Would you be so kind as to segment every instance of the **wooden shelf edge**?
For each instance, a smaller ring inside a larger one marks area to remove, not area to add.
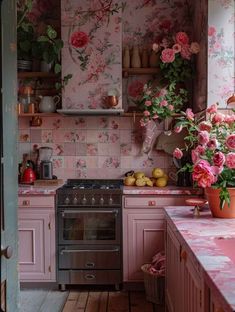
[[[29,78],[58,78],[61,76],[54,74],[56,73],[48,72],[18,72],[18,78],[26,78],[24,79]]]
[[[122,72],[124,77],[128,77],[128,75],[149,75],[158,74],[160,72],[160,68],[156,67],[158,68],[122,68]]]
[[[49,117],[58,116],[59,114],[55,112],[56,113],[36,113],[32,114],[30,113],[18,114],[18,117],[37,117],[35,116],[44,117]]]

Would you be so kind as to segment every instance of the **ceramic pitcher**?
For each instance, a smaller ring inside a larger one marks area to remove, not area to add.
[[[56,111],[56,106],[59,102],[60,101],[60,97],[57,95],[55,96],[40,96],[41,100],[39,106],[39,111],[42,113],[51,113]]]

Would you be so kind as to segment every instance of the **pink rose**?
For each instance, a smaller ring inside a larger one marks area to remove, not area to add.
[[[134,81],[129,85],[128,89],[128,93],[131,97],[136,98],[143,92],[144,85],[143,82],[139,81],[140,80],[136,80]]]
[[[175,53],[177,53],[181,52],[181,45],[179,44],[174,44],[172,48],[173,49]]]
[[[215,166],[222,167],[225,162],[225,155],[221,152],[216,152],[213,157],[213,162]]]
[[[183,128],[182,125],[178,125],[180,126],[175,126],[174,129],[175,134],[176,133],[180,133],[181,132]]]
[[[187,44],[189,43],[189,39],[188,35],[184,32],[178,32],[176,35],[175,39],[178,44],[183,45]]]
[[[80,31],[77,31],[75,32],[71,35],[70,42],[73,47],[77,48],[81,48],[87,45],[89,41],[88,35],[84,32]]]
[[[201,158],[199,157],[205,153],[205,147],[204,147],[200,145],[198,145],[193,151],[192,149],[191,155],[193,164],[194,163],[195,163]]]
[[[161,59],[163,63],[172,63],[175,59],[175,53],[173,49],[172,49],[167,48],[163,50],[161,54]]]
[[[181,159],[183,156],[183,152],[178,148],[176,148],[173,153],[173,157],[178,158],[176,159]]]
[[[216,149],[218,145],[218,141],[214,138],[211,138],[207,144],[208,149],[213,150],[215,150]]]
[[[155,42],[152,46],[152,50],[156,52],[158,52],[160,49],[159,45],[156,43]]]
[[[212,124],[216,124],[217,125],[221,124],[224,120],[224,115],[220,113],[216,113],[213,117],[212,120]]]
[[[214,26],[210,26],[208,29],[208,36],[214,36],[216,34],[216,30]]]
[[[164,107],[168,105],[168,102],[166,100],[162,100],[164,101],[161,101],[159,105],[161,106],[159,107]]]
[[[208,109],[207,107],[207,112],[210,114],[216,113],[218,108],[218,105],[216,104],[212,104]]]
[[[229,150],[233,150],[231,151],[235,150],[235,134],[230,134],[232,135],[229,135],[226,139],[225,143],[226,145],[229,149]]]
[[[198,140],[199,144],[204,145],[208,143],[209,141],[209,133],[206,131],[200,131],[198,134]]]
[[[149,115],[150,117],[150,112],[146,110],[143,112],[144,116],[148,117]]]
[[[198,43],[196,42],[192,42],[190,46],[190,51],[192,54],[196,54],[200,52],[200,47]]]
[[[155,120],[156,119],[160,117],[156,114],[154,114],[152,118],[153,119]]]
[[[186,111],[186,116],[188,120],[192,120],[193,122],[194,118],[194,113],[193,113],[191,108],[187,108]]]
[[[193,170],[192,177],[194,181],[196,181],[199,187],[203,187],[203,188],[207,187],[211,187],[211,185],[217,181],[217,177],[213,174],[210,164],[206,161],[204,160],[200,160],[195,166],[194,164]]]
[[[174,110],[174,106],[170,104],[168,107],[170,111],[173,111]]]
[[[212,124],[208,121],[201,121],[203,122],[199,123],[198,127],[200,131],[206,131],[210,132],[211,128],[212,128]]]
[[[226,159],[225,163],[227,167],[231,169],[235,169],[235,153],[233,152],[231,152],[226,155]]]
[[[163,96],[167,95],[167,90],[164,88],[162,88],[159,93],[158,95],[159,97],[163,97]]]
[[[145,101],[145,106],[149,106],[148,107],[152,105],[152,102],[148,100],[149,101]]]
[[[190,46],[187,44],[183,45],[181,48],[181,52],[180,52],[183,59],[185,59],[190,60],[191,56]]]
[[[224,122],[228,124],[228,125],[232,125],[235,121],[235,115],[226,115],[224,119]]]

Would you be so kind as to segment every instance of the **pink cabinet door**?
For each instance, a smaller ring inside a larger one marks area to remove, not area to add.
[[[142,212],[145,212],[141,214],[139,210],[131,209],[124,210],[123,235],[123,251],[124,257],[123,265],[124,281],[143,281],[143,274],[141,270],[141,266],[146,263],[150,263],[154,255],[158,252],[164,249],[164,222],[162,213],[158,214],[156,210],[147,209]]]
[[[51,231],[54,226],[51,222],[50,209],[38,209],[34,208],[30,210],[28,209],[20,209],[19,214],[19,255],[20,277],[20,281],[33,281],[50,280],[52,271],[50,254],[51,250]]]

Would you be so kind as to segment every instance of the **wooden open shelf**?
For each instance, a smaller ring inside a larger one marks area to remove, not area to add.
[[[27,72],[19,71],[18,74],[18,78],[24,79],[31,78],[59,78],[59,76],[54,73],[50,72]]]
[[[35,114],[28,113],[18,114],[18,117],[37,117],[35,116],[44,117],[54,117],[59,115],[59,114],[55,112],[56,113],[33,113]]]
[[[124,77],[128,77],[130,75],[152,75],[157,74],[161,71],[160,70],[157,66],[157,68],[123,68],[122,71]]]

